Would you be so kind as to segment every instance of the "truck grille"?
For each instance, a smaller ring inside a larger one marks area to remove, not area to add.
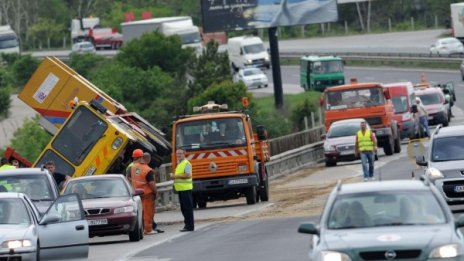
[[[376,260],[405,259],[415,259],[419,257],[421,253],[421,250],[388,250],[384,251],[376,251],[364,252],[360,252],[360,255],[363,260]],[[387,258],[388,254],[386,253],[389,252],[395,255],[395,257],[393,258]]]
[[[235,162],[216,162],[216,172],[213,173],[210,169],[210,164],[209,162],[207,163],[196,163],[198,164],[193,163],[193,167],[192,165],[194,176],[198,177],[210,175],[228,175],[237,173],[237,163]]]
[[[365,119],[370,126],[377,125],[381,125],[382,123],[382,118],[380,117],[368,117],[370,118],[365,118]]]

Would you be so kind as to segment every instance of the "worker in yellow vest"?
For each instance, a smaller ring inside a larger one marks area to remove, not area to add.
[[[9,159],[7,159],[3,157],[2,157],[0,161],[0,171],[4,170],[15,169],[16,169],[16,167],[10,164],[8,160]]]
[[[356,138],[355,149],[355,153],[356,157],[361,157],[361,161],[362,165],[364,181],[373,180],[375,179],[374,174],[374,167],[375,153],[377,149],[377,141],[375,136],[371,130],[367,129],[367,125],[365,121],[362,121],[360,125],[361,129],[357,133]]]
[[[194,208],[193,203],[193,196],[192,192],[193,188],[192,175],[192,166],[190,162],[186,159],[184,150],[178,149],[176,152],[177,164],[174,175],[171,174],[171,176],[174,180],[174,188],[178,193],[179,200],[182,214],[184,218],[184,228],[179,231],[183,232],[194,231],[194,216],[193,212]]]

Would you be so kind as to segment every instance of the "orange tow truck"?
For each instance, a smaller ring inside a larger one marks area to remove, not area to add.
[[[172,124],[172,144],[173,148],[172,159],[172,168],[176,168],[177,162],[175,150],[180,148],[185,150],[187,159],[191,162],[193,170],[193,191],[195,207],[205,208],[208,202],[222,200],[235,199],[245,195],[247,204],[254,204],[259,200],[268,202],[269,196],[268,178],[265,164],[270,160],[270,153],[267,134],[264,126],[257,126],[255,134],[252,126],[251,117],[246,110],[248,103],[248,99],[242,98],[243,111],[227,111],[227,105],[219,105],[211,102],[201,107],[195,107],[193,110],[201,114],[182,116]]]
[[[390,97],[389,89],[378,83],[358,83],[356,79],[352,79],[351,83],[346,85],[336,86],[328,88],[324,91],[323,98],[321,103],[324,107],[325,125],[326,132],[332,123],[339,120],[357,118],[364,118],[369,124],[375,133],[379,147],[382,147],[386,155],[391,155],[394,153],[399,153],[401,149],[400,135],[398,122],[394,120],[394,109]]]

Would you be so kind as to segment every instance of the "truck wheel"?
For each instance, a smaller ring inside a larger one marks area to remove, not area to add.
[[[443,122],[443,126],[446,127],[449,125],[449,122],[446,118]]]
[[[387,155],[393,155],[394,147],[394,142],[391,136],[388,141],[388,143],[387,141],[383,148],[384,149],[384,153]]]
[[[325,162],[325,166],[328,167],[332,167],[337,165],[337,162],[335,161],[326,160]]]
[[[395,154],[396,153],[400,153],[401,151],[401,140],[398,134],[395,140],[394,149]]]
[[[267,178],[263,183],[264,183],[262,188],[259,189],[259,197],[262,202],[268,201],[269,199],[269,182]]]
[[[252,188],[247,189],[246,196],[246,200],[248,205],[252,205],[256,203],[256,197],[257,195],[256,186],[250,187]]]
[[[197,202],[199,210],[200,209],[205,209],[207,205],[207,201],[203,200],[201,200]]]

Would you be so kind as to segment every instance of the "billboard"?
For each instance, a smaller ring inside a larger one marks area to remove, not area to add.
[[[265,28],[281,26],[301,25],[336,21],[338,19],[337,4],[337,0],[201,0],[201,4],[204,32],[232,31],[259,28]]]

